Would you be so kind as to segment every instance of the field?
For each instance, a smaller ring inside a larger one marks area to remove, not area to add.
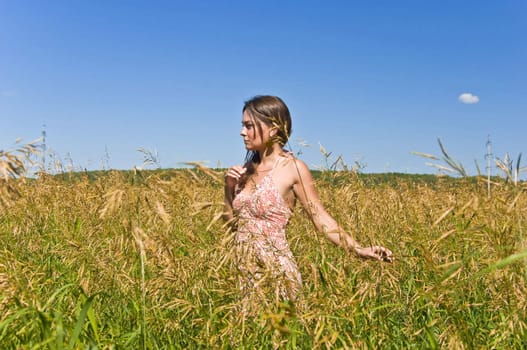
[[[232,262],[231,237],[221,221],[223,171],[199,168],[191,170],[113,171],[98,173],[66,173],[53,176],[42,174],[37,179],[5,178],[1,181],[0,222],[0,343],[4,349],[125,349],[206,348],[365,349],[420,349],[527,348],[527,237],[527,196],[525,183],[514,184],[498,178],[494,179],[489,197],[485,180],[476,178],[423,177],[388,174],[381,176],[329,171],[317,173],[317,187],[324,203],[337,220],[363,244],[383,244],[395,252],[393,264],[362,260],[338,248],[317,233],[301,208],[297,207],[287,232],[304,280],[303,296],[297,308],[263,299],[256,317],[240,317],[237,306],[236,269]]]

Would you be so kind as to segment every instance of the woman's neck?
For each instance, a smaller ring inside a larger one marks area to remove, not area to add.
[[[276,162],[278,158],[279,157],[283,154],[283,150],[281,146],[275,144],[264,151],[263,152],[259,152],[260,160],[259,167],[263,167],[264,168],[273,166]]]

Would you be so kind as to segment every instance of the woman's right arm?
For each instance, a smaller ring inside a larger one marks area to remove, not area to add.
[[[234,195],[236,186],[247,169],[239,164],[228,169],[225,175],[224,198],[223,220],[228,223],[233,222],[234,218],[232,203],[234,199]]]

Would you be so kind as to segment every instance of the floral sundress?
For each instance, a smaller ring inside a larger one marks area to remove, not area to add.
[[[238,193],[233,201],[233,208],[237,215],[238,225],[235,237],[235,244],[237,265],[241,275],[240,284],[243,299],[249,299],[260,298],[264,290],[271,288],[276,296],[283,300],[295,301],[302,286],[302,280],[297,265],[286,238],[286,227],[292,213],[289,207],[279,192],[273,179],[273,170],[261,180],[252,192],[242,191]]]

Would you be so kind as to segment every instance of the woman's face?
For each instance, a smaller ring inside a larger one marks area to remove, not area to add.
[[[245,146],[248,151],[261,151],[265,150],[267,143],[270,138],[271,127],[267,126],[265,123],[261,122],[254,118],[245,110],[242,117],[242,128],[239,135],[244,139]]]

